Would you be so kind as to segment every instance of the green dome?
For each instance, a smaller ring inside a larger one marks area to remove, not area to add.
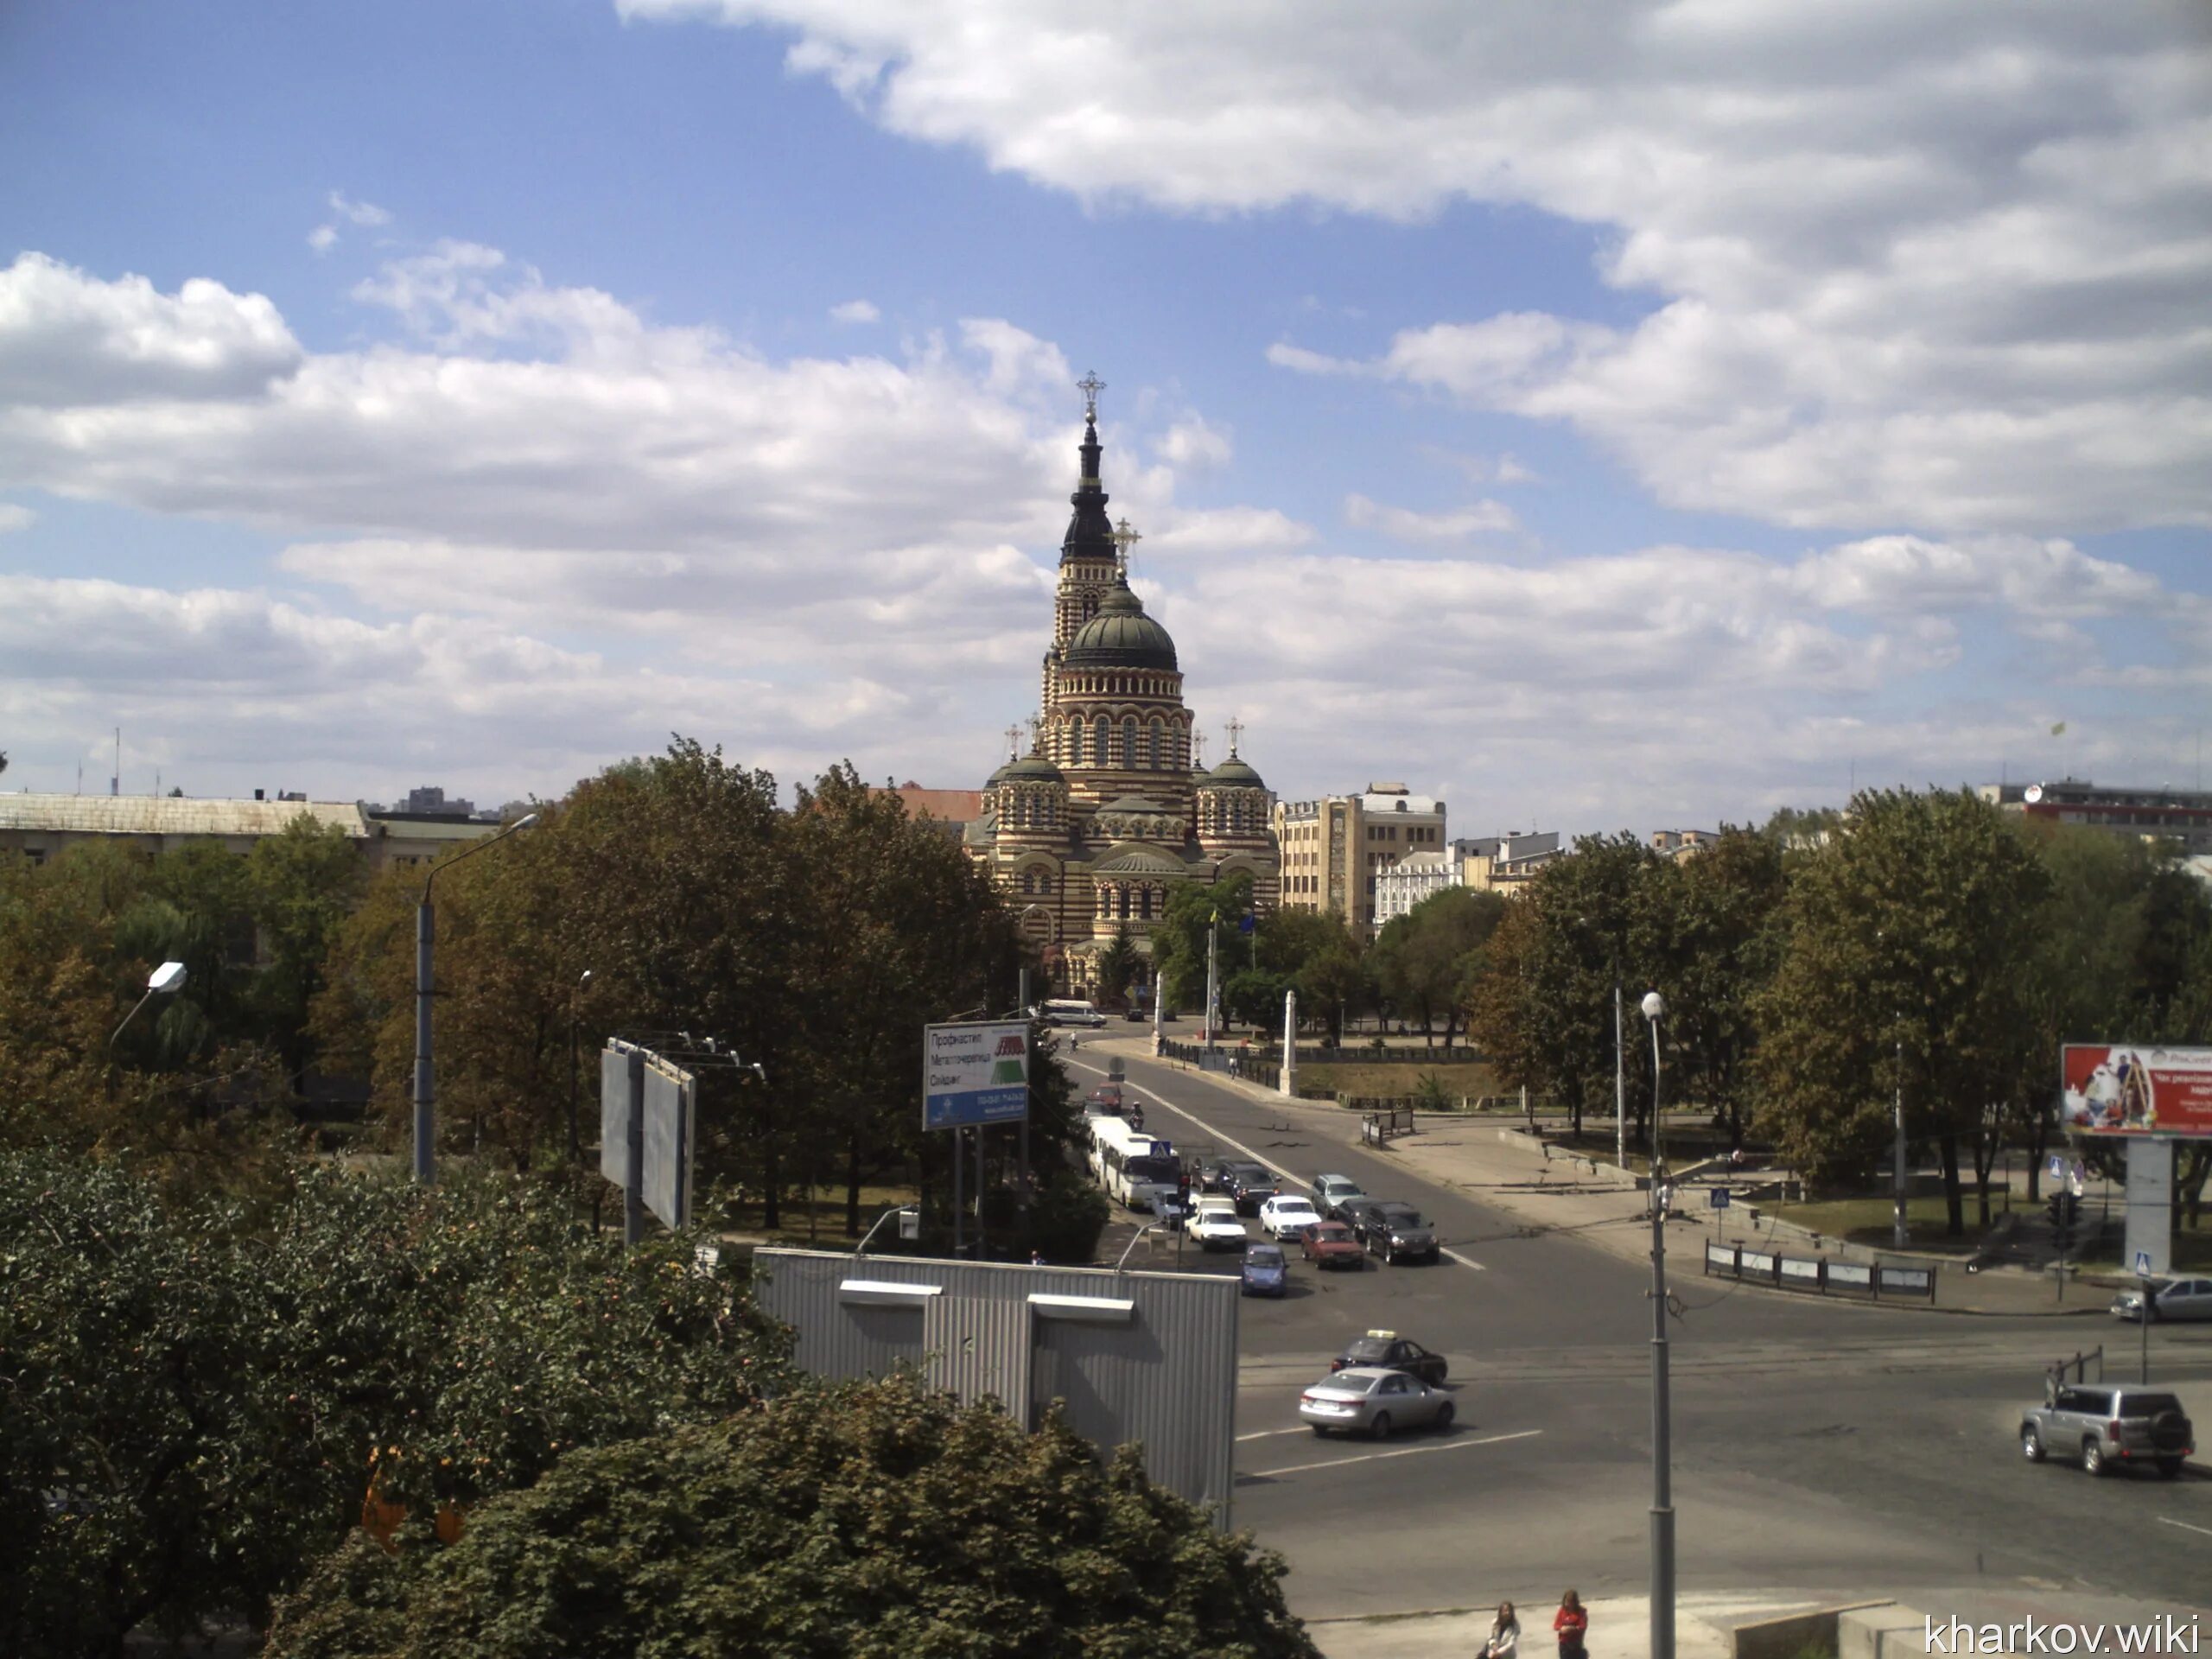
[[[1009,762],[995,778],[995,781],[1023,781],[1059,784],[1065,782],[1063,774],[1055,764],[1043,755],[1033,753]]]
[[[1233,754],[1200,778],[1198,788],[1265,788],[1261,776],[1243,760]]]
[[[1164,627],[1145,613],[1140,599],[1122,582],[1108,591],[1097,613],[1077,632],[1065,652],[1064,664],[1072,668],[1144,668],[1173,670],[1178,666],[1174,644]]]

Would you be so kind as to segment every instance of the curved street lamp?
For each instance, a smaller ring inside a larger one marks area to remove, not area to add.
[[[417,912],[416,949],[416,1006],[413,1134],[413,1174],[416,1183],[428,1185],[435,1182],[434,1147],[432,1016],[434,935],[435,931],[432,887],[436,874],[537,823],[540,816],[532,811],[494,835],[478,842],[427,873]]]
[[[181,989],[188,976],[185,963],[173,960],[162,963],[149,976],[146,991],[111,1034],[109,1046],[111,1050],[131,1020],[150,999],[156,995],[171,995]]]

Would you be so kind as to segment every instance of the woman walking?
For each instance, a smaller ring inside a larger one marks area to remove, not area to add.
[[[1518,1659],[1517,1648],[1520,1629],[1513,1604],[1508,1600],[1500,1605],[1484,1649],[1483,1659]]]
[[[1577,1591],[1571,1587],[1565,1592],[1554,1619],[1560,1659],[1583,1659],[1588,1619]]]

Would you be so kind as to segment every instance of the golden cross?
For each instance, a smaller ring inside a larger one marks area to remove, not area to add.
[[[1232,716],[1226,724],[1226,729],[1229,738],[1229,753],[1233,759],[1236,754],[1238,745],[1244,726],[1239,719]]]
[[[1096,422],[1097,394],[1106,388],[1106,384],[1099,379],[1093,372],[1087,372],[1086,377],[1075,384],[1085,395],[1087,421]]]

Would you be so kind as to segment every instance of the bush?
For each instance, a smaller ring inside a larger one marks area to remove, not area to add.
[[[1316,1652],[1281,1599],[1282,1563],[1244,1536],[1215,1534],[1203,1512],[1147,1480],[1133,1452],[1107,1466],[1055,1416],[1033,1435],[988,1405],[963,1408],[904,1376],[791,1395],[717,1424],[569,1454],[532,1489],[485,1502],[449,1548],[417,1540],[391,1554],[356,1533],[282,1609],[265,1651],[273,1659],[505,1659],[507,1655],[693,1654],[901,1659],[928,1653],[1014,1659],[1169,1659],[1186,1655],[1306,1657]]]
[[[1019,1243],[1019,1253],[1025,1257],[1033,1249],[1050,1262],[1076,1265],[1089,1264],[1095,1259],[1100,1237],[1111,1215],[1106,1196],[1095,1186],[1071,1175],[1039,1188],[1030,1207],[1027,1227]]]

